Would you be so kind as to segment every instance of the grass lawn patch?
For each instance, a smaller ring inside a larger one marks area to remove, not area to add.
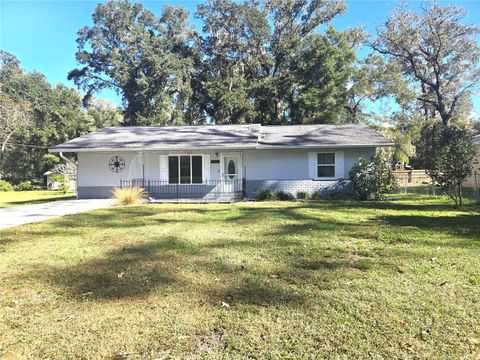
[[[69,193],[65,194],[63,192],[52,190],[36,190],[34,191],[18,191],[0,192],[0,208],[10,207],[14,206],[35,204],[38,203],[47,202],[56,200],[69,199],[74,197],[73,193]]]
[[[348,201],[238,203],[234,204],[184,204],[145,205],[105,209],[0,231],[0,355],[34,358],[137,359],[172,358],[242,358],[265,359],[290,358],[428,358],[433,359],[478,358],[480,350],[480,214],[454,211],[445,198],[407,197],[398,202],[364,203]]]

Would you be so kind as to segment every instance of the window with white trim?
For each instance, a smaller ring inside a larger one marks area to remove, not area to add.
[[[320,178],[334,178],[335,176],[335,153],[317,153],[317,177]]]
[[[202,183],[202,155],[169,155],[168,158],[168,180],[170,184],[197,184]]]

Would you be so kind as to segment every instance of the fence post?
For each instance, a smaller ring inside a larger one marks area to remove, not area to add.
[[[241,183],[241,187],[242,187],[241,191],[242,195],[242,199],[244,199],[246,196],[246,188],[245,190],[246,179],[244,178],[242,178]]]
[[[477,195],[477,199],[479,204],[480,204],[480,190],[478,184],[479,186],[477,178],[477,171],[474,171],[475,188],[475,191]]]

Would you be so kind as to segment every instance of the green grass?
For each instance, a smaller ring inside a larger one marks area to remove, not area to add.
[[[32,358],[70,359],[239,358],[266,359],[293,358],[336,358],[441,359],[478,358],[480,349],[480,214],[454,211],[445,199],[424,197],[420,202],[410,197],[400,201],[379,203],[335,202],[300,203],[286,202],[192,205],[149,205],[105,209],[0,231],[0,356]]]
[[[73,198],[73,194],[69,193],[65,194],[59,191],[49,190],[38,190],[34,191],[18,191],[0,192],[0,208],[22,205],[27,205],[51,201],[65,199]]]

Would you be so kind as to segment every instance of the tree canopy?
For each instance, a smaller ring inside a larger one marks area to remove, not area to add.
[[[477,41],[477,36],[480,32],[478,26],[465,23],[466,13],[464,9],[453,5],[443,7],[435,2],[422,7],[420,12],[413,11],[403,4],[398,7],[384,25],[377,30],[378,34],[375,40],[370,43],[371,47],[386,57],[386,59],[399,65],[405,78],[411,83],[417,99],[423,106],[427,115],[433,119],[437,113],[445,127],[449,125],[452,117],[464,115],[459,114],[462,104],[469,100],[471,91],[478,87],[480,80],[480,48]]]
[[[223,123],[260,123],[271,124],[294,123],[337,123],[342,121],[346,102],[345,93],[355,55],[348,33],[341,33],[331,28],[323,32],[318,29],[346,10],[344,2],[332,0],[246,1],[239,3],[232,0],[212,0],[198,6],[196,16],[203,24],[202,33],[197,33],[188,25],[188,12],[181,8],[165,7],[159,18],[142,6],[125,0],[98,5],[93,15],[94,26],[79,30],[77,60],[83,67],[71,71],[68,77],[89,95],[106,87],[115,88],[123,98],[126,124],[196,124],[208,122]]]
[[[20,63],[15,56],[3,51],[0,55],[0,139],[2,143],[0,176],[15,183],[27,180],[42,180],[42,174],[61,160],[54,155],[47,153],[47,148],[102,127],[119,125],[122,120],[121,113],[118,109],[92,97],[86,106],[82,106],[82,96],[78,91],[61,84],[53,86],[48,82],[43,74],[36,72],[27,73],[21,68]]]

